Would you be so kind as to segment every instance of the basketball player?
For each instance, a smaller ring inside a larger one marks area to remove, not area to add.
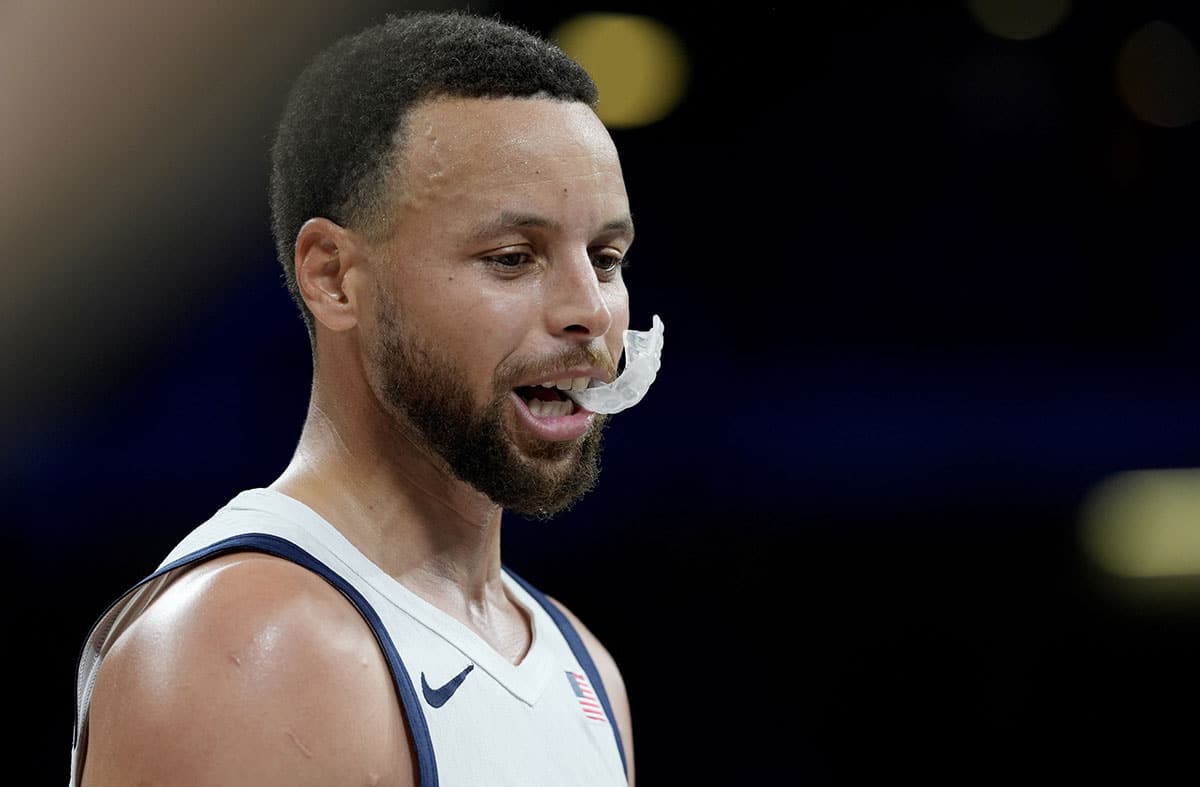
[[[290,94],[272,150],[272,224],[288,285],[308,327],[315,361],[308,413],[291,463],[269,485],[240,492],[167,555],[157,570],[114,604],[93,629],[81,661],[71,784],[79,787],[230,785],[422,785],[613,786],[634,782],[630,709],[621,675],[608,651],[570,611],[503,567],[500,551],[502,511],[550,518],[594,487],[604,418],[571,399],[581,389],[611,382],[619,367],[630,315],[621,266],[634,237],[630,209],[615,144],[593,110],[597,91],[585,71],[547,41],[490,17],[413,11],[338,41],[309,64]]]

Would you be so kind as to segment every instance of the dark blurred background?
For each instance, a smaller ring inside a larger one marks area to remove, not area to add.
[[[612,96],[637,93],[641,106],[602,105],[621,151],[639,235],[626,272],[637,329],[659,313],[667,326],[662,372],[644,403],[612,420],[600,489],[555,522],[507,522],[506,562],[580,613],[622,664],[633,704],[639,785],[955,783],[1179,783],[1195,768],[1200,592],[1200,379],[1195,222],[1200,156],[1200,24],[1194,2],[942,2],[938,3],[470,3],[470,7],[570,41]],[[10,691],[18,693],[15,783],[66,785],[77,656],[88,627],[112,598],[152,568],[178,539],[241,489],[270,483],[290,457],[308,400],[308,339],[282,285],[267,225],[267,146],[290,79],[319,47],[401,8],[463,6],[374,2],[47,3],[13,0],[0,9],[0,354],[5,414],[0,441]]]

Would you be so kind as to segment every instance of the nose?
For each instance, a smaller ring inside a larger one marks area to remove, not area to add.
[[[548,283],[548,290],[545,295],[547,327],[552,335],[586,341],[600,337],[607,333],[612,324],[612,314],[589,254],[585,251],[551,266]]]

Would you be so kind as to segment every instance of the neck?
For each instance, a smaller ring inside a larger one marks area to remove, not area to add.
[[[343,390],[333,391],[319,381],[314,384],[307,417],[293,459],[271,487],[306,504],[340,530],[361,552],[403,584],[441,606],[463,606],[467,610],[483,608],[500,592],[500,527],[502,510],[483,494],[454,477],[440,457],[432,455],[412,429],[383,411],[374,396],[354,396]]]

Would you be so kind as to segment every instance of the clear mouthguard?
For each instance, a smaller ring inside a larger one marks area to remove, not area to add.
[[[598,384],[583,390],[562,391],[581,406],[593,412],[607,414],[617,413],[636,404],[644,397],[654,380],[661,364],[664,326],[658,315],[652,317],[652,328],[648,331],[625,330],[624,335],[624,349],[625,363],[623,372],[612,383]]]

